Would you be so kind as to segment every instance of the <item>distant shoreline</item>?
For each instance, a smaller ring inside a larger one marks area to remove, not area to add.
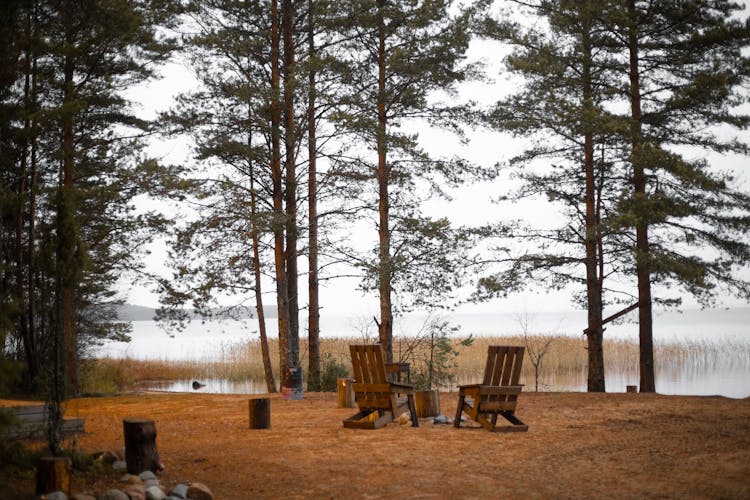
[[[155,321],[156,308],[145,306],[130,304],[124,304],[117,308],[118,321]],[[274,308],[265,307],[264,311],[266,318],[276,318],[277,314]],[[251,319],[255,317],[254,311],[247,309],[245,313],[239,315],[239,319]],[[191,310],[189,313],[191,319],[199,319],[202,317]]]

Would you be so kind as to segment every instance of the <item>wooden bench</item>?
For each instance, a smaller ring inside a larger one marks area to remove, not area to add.
[[[46,405],[24,405],[26,406],[0,407],[0,412],[11,416],[12,422],[7,429],[0,431],[3,438],[26,439],[37,438],[45,436],[47,431],[48,413]],[[84,418],[64,418],[62,424],[61,430],[63,435],[84,432]]]

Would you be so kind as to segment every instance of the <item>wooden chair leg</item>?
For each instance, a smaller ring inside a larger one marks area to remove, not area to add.
[[[408,405],[411,417],[412,427],[419,427],[416,411],[415,403],[413,394],[408,394],[407,397]]]
[[[454,427],[458,428],[460,427],[461,417],[462,414],[465,397],[463,394],[459,393],[455,420],[454,421]]]

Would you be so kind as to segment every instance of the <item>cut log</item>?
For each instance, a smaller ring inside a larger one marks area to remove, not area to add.
[[[271,424],[270,417],[270,398],[254,398],[249,400],[249,428],[254,429],[265,429],[270,428]]]
[[[37,463],[36,482],[36,486],[35,495],[42,495],[56,491],[60,491],[70,496],[71,463],[70,459],[66,457],[41,457]]]
[[[354,381],[350,379],[342,378],[337,379],[338,403],[338,408],[352,408],[355,406],[355,402],[353,385]]]
[[[438,390],[427,390],[425,391],[416,391],[414,400],[416,408],[416,414],[418,418],[433,417],[440,415],[440,409],[439,394]]]
[[[153,420],[145,419],[124,419],[123,423],[125,447],[125,456],[127,467],[127,473],[137,475],[145,471],[159,472],[164,469],[159,457],[156,445],[156,428]]]

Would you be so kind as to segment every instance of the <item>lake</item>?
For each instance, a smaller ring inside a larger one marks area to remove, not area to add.
[[[701,362],[694,360],[682,365],[662,367],[657,365],[656,380],[658,392],[663,394],[720,395],[737,398],[750,397],[750,318],[750,308],[733,308],[720,310],[687,310],[682,313],[672,311],[656,314],[654,320],[654,340],[656,344],[687,341],[697,342],[726,343],[737,346],[731,359]],[[258,338],[256,319],[242,321],[208,322],[192,321],[183,332],[172,332],[172,337],[152,321],[134,321],[131,343],[109,343],[97,350],[97,355],[140,359],[203,360],[219,359],[238,343]],[[523,318],[510,314],[447,314],[442,317],[461,328],[454,337],[522,334],[525,328],[529,334],[550,334],[580,336],[585,325],[585,313],[581,311],[529,314]],[[321,337],[376,338],[377,331],[371,317],[321,317]],[[621,393],[627,385],[638,385],[637,366],[627,372],[607,370],[607,387]],[[639,327],[633,321],[607,325],[604,338],[637,341]],[[585,390],[585,373],[557,376],[545,389],[552,390]],[[251,383],[235,385],[227,381],[213,380],[200,390],[210,392],[261,392],[265,389]],[[410,315],[397,319],[394,328],[395,337],[412,335],[424,325],[425,315]],[[168,390],[190,390],[189,381],[178,381],[161,389]],[[271,337],[277,337],[275,320],[270,320],[267,326]]]

